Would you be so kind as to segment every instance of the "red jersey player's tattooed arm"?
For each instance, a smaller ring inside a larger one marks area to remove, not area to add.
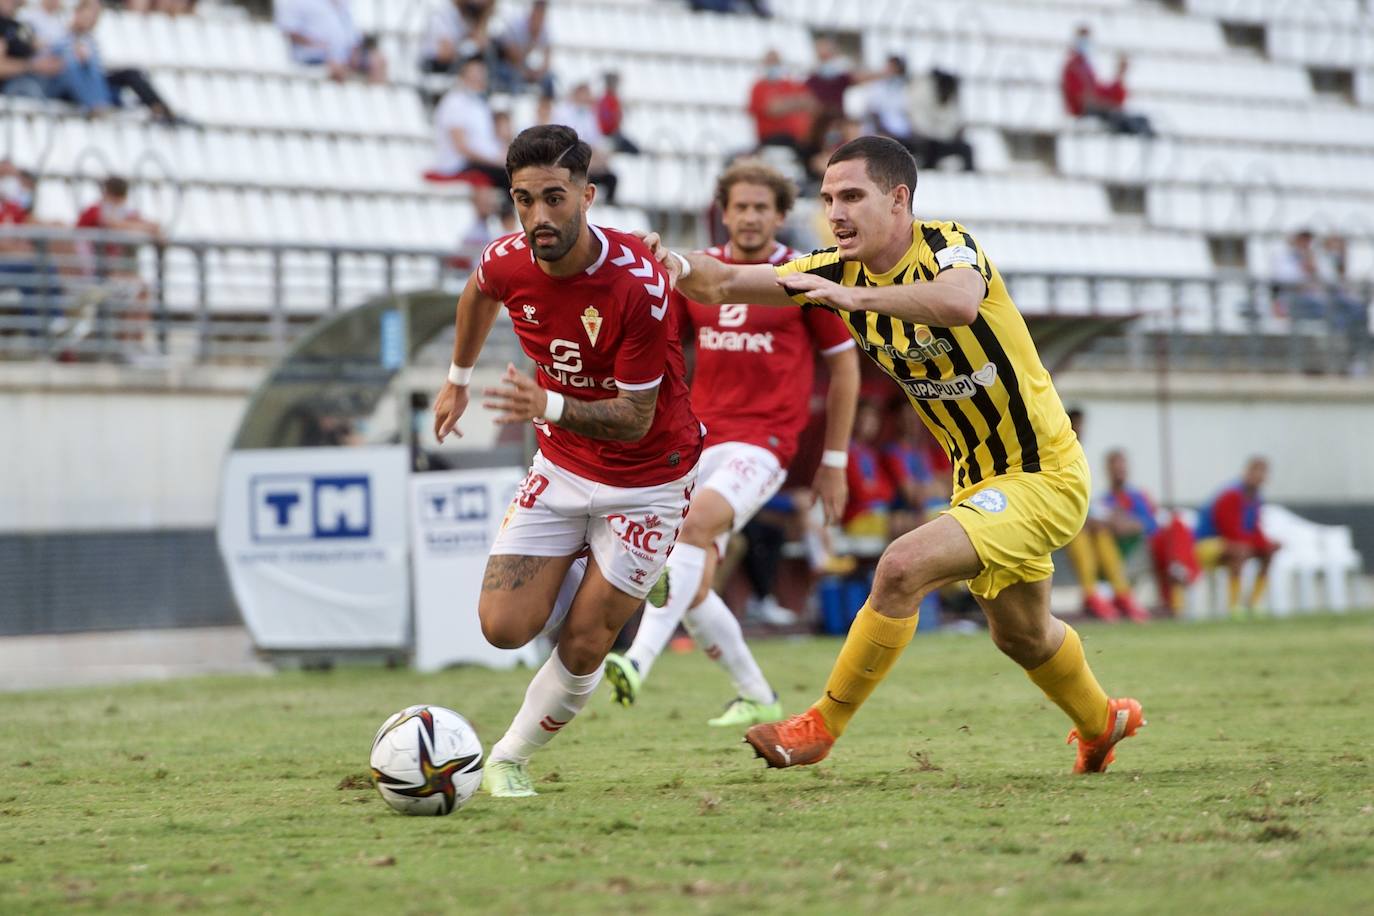
[[[501,306],[500,301],[484,293],[479,287],[476,272],[469,279],[457,302],[455,322],[456,329],[453,364],[464,367],[474,366]],[[441,441],[451,432],[461,433],[455,426],[465,411],[469,401],[467,385],[458,386],[446,380],[435,397],[434,408],[434,431],[437,439]]]
[[[637,441],[648,433],[654,418],[659,389],[655,388],[640,390],[620,390],[617,398],[589,401],[567,398],[562,416],[555,425],[593,438],[624,441]]]
[[[565,397],[562,415],[554,425],[592,438],[622,441],[637,441],[647,434],[653,422],[657,400],[658,386],[642,389],[620,389],[617,397],[598,400],[587,400]],[[484,407],[501,412],[494,421],[501,426],[544,418],[547,409],[548,394],[535,380],[510,365],[502,379],[501,387],[485,389]]]

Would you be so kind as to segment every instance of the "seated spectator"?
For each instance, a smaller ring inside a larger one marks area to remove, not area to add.
[[[29,6],[20,12],[20,19],[31,28],[39,46],[43,49],[50,51],[69,35],[70,17],[65,0],[43,0],[36,6]]]
[[[63,61],[64,69],[57,79],[62,97],[78,105],[85,111],[99,114],[121,105],[124,89],[130,90],[158,121],[170,124],[181,122],[156,90],[144,72],[133,67],[106,71],[103,65],[95,33],[102,9],[98,0],[79,0],[73,11],[68,32],[55,45],[53,50]]]
[[[617,177],[611,169],[609,159],[614,144],[600,131],[596,102],[589,84],[583,81],[574,86],[570,94],[553,112],[553,122],[572,127],[580,139],[588,143],[593,151],[587,180],[598,186],[598,197],[609,204],[614,204],[617,184]]]
[[[495,0],[449,0],[440,4],[431,15],[424,37],[421,52],[421,69],[428,73],[457,73],[466,59],[479,58],[486,64],[490,86],[497,91],[514,91],[522,85],[521,69],[514,65],[518,55],[509,47],[505,28],[496,14]]]
[[[777,51],[769,49],[763,60],[764,71],[762,77],[752,86],[748,109],[754,119],[759,146],[782,146],[792,149],[803,164],[812,152],[811,137],[817,102],[804,83],[789,76]]]
[[[909,146],[920,168],[936,168],[945,157],[956,156],[962,160],[964,171],[971,172],[975,170],[973,149],[963,136],[964,126],[958,98],[960,82],[957,75],[933,68],[929,73],[911,81],[907,88],[907,115],[912,134]]]
[[[56,80],[63,70],[61,57],[44,50],[32,27],[17,17],[22,0],[0,0],[0,94],[40,99],[57,97],[59,90]]]
[[[512,200],[495,187],[478,187],[473,189],[472,199],[475,211],[473,220],[467,227],[459,241],[457,253],[449,260],[449,264],[459,270],[470,270],[476,266],[481,254],[492,241],[519,229]]]
[[[1144,544],[1148,550],[1162,604],[1166,610],[1176,615],[1182,610],[1183,587],[1194,582],[1199,573],[1192,532],[1176,517],[1163,527],[1157,522],[1155,504],[1143,490],[1130,484],[1128,463],[1125,453],[1118,448],[1107,453],[1108,491],[1099,498],[1104,522],[1115,537],[1122,556],[1127,560]]]
[[[696,12],[737,13],[746,9],[761,18],[771,18],[771,12],[765,0],[689,0],[691,11]]]
[[[362,34],[355,25],[350,8],[350,0],[277,0],[275,22],[288,40],[291,58],[300,64],[325,66],[331,79],[342,81],[354,74],[365,76],[371,83],[384,83],[387,78],[387,61],[378,49],[376,36]]]
[[[148,346],[154,342],[144,333],[150,314],[148,306],[149,292],[139,273],[136,244],[121,242],[103,242],[85,246],[92,261],[91,273],[105,284],[110,294],[107,300],[119,313],[115,335],[119,339],[141,340]],[[157,223],[144,218],[129,204],[129,183],[121,177],[112,176],[103,180],[101,198],[81,212],[76,222],[76,228],[145,235],[151,243],[160,245],[164,238],[163,228]]]
[[[886,542],[914,527],[912,519],[893,516],[893,508],[898,498],[897,487],[888,472],[884,461],[882,437],[884,414],[876,402],[861,399],[857,408],[846,473],[849,492],[849,499],[841,520],[843,529],[851,537],[879,538]]]
[[[31,321],[39,312],[40,305],[46,298],[50,318],[59,311],[54,304],[59,294],[54,256],[69,254],[70,250],[50,241],[40,244],[31,239],[4,231],[6,226],[32,226],[40,224],[33,217],[37,177],[32,172],[15,167],[9,160],[0,160],[0,286],[17,291],[21,314]],[[39,328],[34,324],[29,324],[29,334],[39,334]]]
[[[820,120],[844,117],[844,96],[848,89],[867,78],[855,70],[851,62],[840,53],[838,45],[833,37],[819,34],[814,40],[814,48],[817,64],[804,83],[817,103]]]
[[[1367,335],[1367,307],[1346,285],[1345,241],[1336,235],[1325,239],[1320,250],[1316,247],[1313,232],[1303,229],[1294,234],[1286,246],[1275,257],[1271,273],[1278,288],[1279,302],[1284,311],[1293,318],[1324,320],[1336,334],[1362,339]]]
[[[1119,58],[1115,80],[1109,84],[1098,80],[1090,59],[1092,47],[1090,27],[1083,25],[1078,28],[1075,39],[1061,74],[1061,91],[1067,112],[1074,117],[1092,116],[1102,120],[1113,132],[1153,137],[1154,132],[1149,120],[1143,115],[1127,113],[1124,108],[1127,95],[1123,81],[1128,65],[1127,57]]]
[[[816,190],[822,179],[830,157],[843,144],[864,135],[863,123],[856,119],[846,117],[830,121],[826,129],[819,139],[820,145],[806,164],[807,175]],[[822,238],[833,239],[830,232],[823,210],[817,213],[823,227]],[[833,245],[833,240],[825,243]]]
[[[505,168],[507,142],[503,142],[498,132],[498,124],[486,97],[488,87],[487,68],[481,57],[468,58],[461,68],[455,86],[445,94],[434,113],[436,159],[433,169],[424,175],[430,181],[457,181],[508,189],[509,183]]]
[[[613,71],[604,74],[604,88],[602,97],[597,102],[597,117],[599,130],[613,145],[615,151],[630,154],[640,154],[640,148],[623,133],[623,110],[619,96],[619,74]]]
[[[1149,614],[1137,601],[1125,572],[1125,562],[1109,522],[1110,506],[1099,501],[1089,503],[1088,515],[1080,532],[1064,547],[1079,581],[1083,597],[1083,613],[1107,622],[1117,622],[1123,615],[1137,622],[1148,622]],[[1083,434],[1083,412],[1075,408],[1068,411],[1071,427],[1081,440]],[[1110,601],[1098,591],[1098,581],[1105,578],[1112,590],[1113,597]]]
[[[1263,502],[1261,490],[1267,478],[1268,464],[1263,457],[1253,457],[1248,461],[1241,480],[1221,491],[1200,514],[1195,534],[1199,561],[1208,569],[1223,563],[1228,571],[1227,607],[1234,617],[1257,607],[1265,589],[1268,566],[1279,545],[1266,537],[1261,527],[1260,516]],[[1259,571],[1247,600],[1241,605],[1241,573],[1246,562],[1252,559],[1259,561]]]
[[[527,86],[537,86],[542,93],[554,92],[554,79],[551,66],[551,36],[547,20],[548,0],[533,0],[528,12],[510,20],[500,34],[499,43],[508,64],[509,85],[502,81],[496,81],[497,89],[508,91],[516,91]]]
[[[866,114],[875,133],[894,138],[910,149],[913,139],[913,130],[909,120],[907,99],[909,78],[905,59],[898,55],[889,55],[882,72],[866,89]]]
[[[948,492],[943,493],[931,466],[928,447],[933,441],[917,413],[906,400],[902,399],[893,403],[890,413],[898,434],[882,447],[884,469],[897,490],[892,511],[906,517],[899,521],[899,527],[913,529],[925,521],[929,513],[948,507]]]
[[[148,13],[160,13],[173,16],[186,15],[194,13],[196,0],[122,0],[122,2],[106,3],[129,12]]]

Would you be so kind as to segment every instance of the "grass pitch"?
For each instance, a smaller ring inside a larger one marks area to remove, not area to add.
[[[541,798],[497,803],[482,795],[447,819],[393,815],[365,782],[368,742],[384,716],[415,701],[451,705],[474,720],[488,748],[518,706],[529,673],[458,670],[428,677],[402,671],[356,670],[0,696],[0,913],[82,910],[346,913],[677,911],[906,912],[1374,912],[1374,616],[1360,615],[1237,624],[1082,627],[1089,656],[1109,692],[1140,697],[1150,725],[1120,748],[1119,761],[1105,777],[1071,778],[1066,721],[983,636],[919,637],[828,760],[817,767],[766,773],[733,735],[703,725],[728,695],[724,677],[701,655],[665,657],[635,710],[613,708],[606,691],[532,764]],[[819,691],[839,643],[812,640],[760,643],[757,654],[792,710]]]

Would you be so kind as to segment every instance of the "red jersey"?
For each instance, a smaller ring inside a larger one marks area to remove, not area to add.
[[[674,292],[673,299],[680,334],[695,339],[696,359],[691,395],[693,408],[707,428],[707,445],[740,441],[761,446],[777,454],[780,464],[786,468],[795,453],[799,434],[807,426],[814,373],[813,349],[828,355],[855,345],[846,325],[835,313],[819,308],[737,304],[703,305]],[[800,255],[778,242],[766,263],[782,264]],[[707,253],[725,263],[734,263],[727,246],[709,248]]]
[[[760,80],[752,87],[748,110],[755,120],[758,140],[780,135],[788,136],[801,143],[807,142],[812,128],[813,117],[810,111],[803,109],[780,115],[770,115],[767,108],[775,100],[811,96],[804,83],[789,79],[774,80]]]
[[[641,241],[631,234],[587,225],[602,247],[598,259],[580,275],[552,278],[538,266],[522,232],[503,236],[485,248],[476,275],[479,290],[505,304],[524,352],[537,364],[537,382],[544,388],[582,401],[615,398],[620,390],[658,389],[654,422],[643,439],[633,442],[596,439],[536,420],[540,450],[554,465],[588,479],[618,487],[654,486],[681,478],[696,464],[701,448],[701,427],[690,407],[681,346],[671,331],[667,278]]]

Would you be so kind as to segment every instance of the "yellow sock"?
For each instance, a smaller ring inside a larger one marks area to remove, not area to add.
[[[1249,599],[1247,603],[1249,607],[1253,609],[1258,607],[1259,602],[1263,595],[1267,584],[1267,577],[1264,575],[1258,575],[1253,583]]]
[[[1061,646],[1050,659],[1027,673],[1032,681],[1070,717],[1082,738],[1092,740],[1106,731],[1108,716],[1108,698],[1088,666],[1080,638],[1074,629],[1066,625],[1065,637]]]
[[[856,617],[827,681],[824,697],[815,703],[831,734],[839,738],[859,707],[885,677],[912,638],[917,624],[918,614],[904,619],[891,618],[881,615],[866,601]]]
[[[1104,576],[1117,596],[1130,593],[1130,585],[1125,575],[1123,558],[1115,538],[1110,531],[1104,529],[1096,532],[1094,536],[1097,556]]]
[[[1233,610],[1238,609],[1241,591],[1241,580],[1239,574],[1230,574],[1228,577],[1228,587],[1227,610]]]
[[[1089,534],[1085,531],[1081,531],[1065,547],[1081,586],[1086,596],[1096,587],[1097,577],[1097,560]]]

